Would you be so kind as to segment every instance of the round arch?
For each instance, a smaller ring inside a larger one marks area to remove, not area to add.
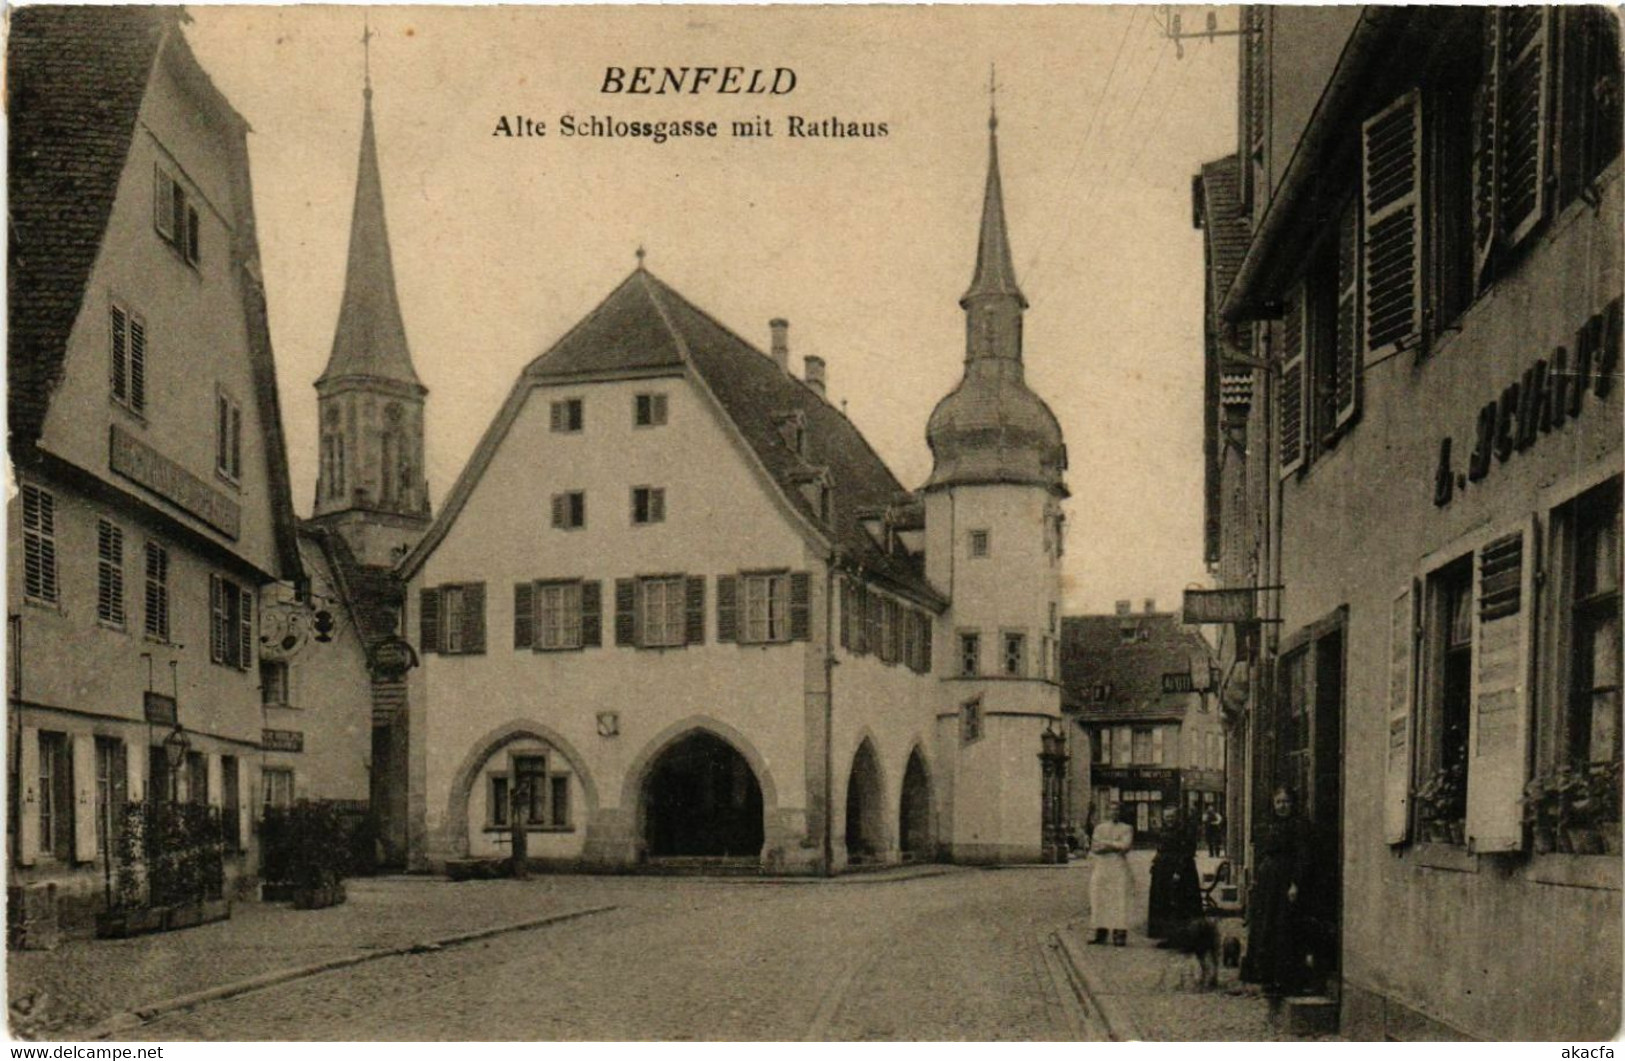
[[[524,740],[543,741],[558,751],[565,759],[581,785],[589,822],[599,803],[596,783],[583,758],[568,740],[551,727],[533,720],[515,719],[490,731],[475,742],[453,776],[448,796],[446,821],[451,844],[455,850],[466,853],[468,849],[468,805],[474,780],[482,765],[506,746]]]

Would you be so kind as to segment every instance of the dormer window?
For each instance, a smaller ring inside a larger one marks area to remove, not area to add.
[[[799,410],[778,415],[776,419],[783,443],[799,456],[805,457],[807,453],[807,433],[804,413]]]

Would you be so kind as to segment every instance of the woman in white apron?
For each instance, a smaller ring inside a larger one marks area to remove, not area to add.
[[[1126,946],[1132,881],[1126,854],[1132,847],[1134,831],[1132,825],[1120,820],[1121,805],[1115,801],[1109,804],[1105,820],[1095,828],[1091,838],[1091,881],[1090,888],[1091,916],[1095,929],[1091,944],[1106,944],[1110,932],[1111,943],[1118,946]]]

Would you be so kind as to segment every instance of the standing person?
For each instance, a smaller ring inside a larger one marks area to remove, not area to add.
[[[1220,857],[1224,819],[1216,804],[1209,804],[1203,816],[1202,820],[1209,856],[1215,858]]]
[[[1190,921],[1202,917],[1202,901],[1195,857],[1197,842],[1194,822],[1175,813],[1168,821],[1161,844],[1152,862],[1146,935],[1155,939],[1175,938]]]
[[[1296,801],[1291,790],[1281,786],[1273,795],[1271,817],[1263,829],[1257,848],[1257,868],[1249,904],[1249,942],[1241,979],[1262,984],[1266,995],[1279,996],[1301,990],[1307,978],[1307,938],[1300,900],[1308,867],[1310,844],[1307,823],[1296,813]]]
[[[1114,800],[1109,803],[1105,821],[1095,827],[1091,839],[1092,865],[1090,891],[1091,913],[1095,931],[1090,944],[1106,944],[1109,932],[1112,944],[1126,947],[1129,904],[1132,880],[1126,854],[1132,848],[1134,828],[1122,819],[1122,805]]]

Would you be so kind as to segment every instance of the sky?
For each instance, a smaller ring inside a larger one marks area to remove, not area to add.
[[[1001,171],[1017,277],[1031,304],[1024,327],[1027,382],[1056,411],[1070,449],[1066,610],[1107,612],[1118,598],[1176,609],[1182,588],[1202,583],[1202,239],[1192,225],[1191,179],[1200,163],[1234,150],[1235,38],[1186,42],[1180,58],[1152,7],[937,7],[527,7],[366,9],[377,140],[400,301],[416,370],[429,389],[426,448],[431,497],[438,507],[523,367],[585,315],[633,269],[641,245],[650,271],[765,350],[770,317],[788,318],[793,368],[809,353],[826,358],[831,393],[909,489],[929,476],[926,419],[961,376],[965,324],[957,301],[972,277],[986,164],[989,66],[996,66]],[[249,122],[255,205],[297,511],[309,514],[316,471],[315,381],[329,354],[342,288],[362,114],[364,9],[357,7],[192,7],[187,34],[205,69]],[[795,90],[783,96],[602,94],[606,68],[704,66],[795,70]],[[564,117],[719,122],[715,140],[592,139],[560,135]],[[789,117],[887,123],[884,139],[788,137]],[[502,116],[546,123],[542,137],[493,136]],[[770,118],[773,138],[733,139],[731,121]],[[1184,8],[1187,27],[1216,9],[1221,29],[1235,24],[1235,9]]]

